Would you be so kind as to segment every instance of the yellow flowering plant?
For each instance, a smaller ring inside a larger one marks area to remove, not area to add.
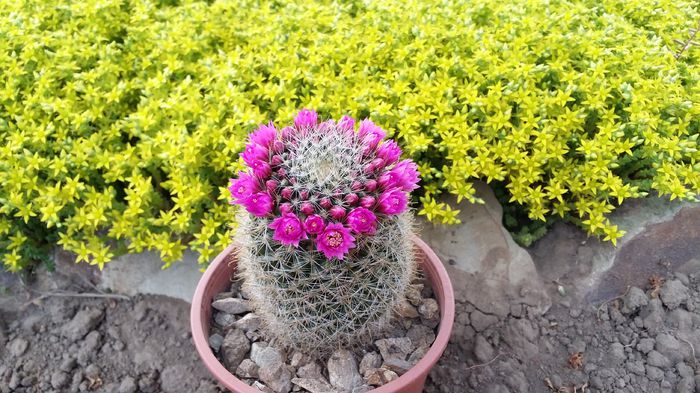
[[[238,157],[248,132],[269,118],[288,123],[300,108],[315,108],[324,119],[343,113],[380,122],[417,164],[422,175],[419,213],[437,222],[456,223],[458,212],[439,195],[477,202],[471,182],[478,179],[492,183],[506,201],[526,220],[546,222],[556,216],[575,221],[592,234],[613,242],[623,234],[606,216],[625,200],[654,193],[692,200],[700,191],[698,55],[692,47],[679,55],[677,40],[683,41],[700,16],[696,3],[688,0],[543,0],[465,2],[404,0],[364,1],[114,0],[19,0],[4,2],[0,10],[0,250],[5,268],[16,272],[33,260],[47,259],[46,252],[54,243],[101,267],[119,253],[158,250],[167,264],[178,259],[187,245],[199,253],[202,264],[229,243],[232,230],[227,179],[241,167]]]

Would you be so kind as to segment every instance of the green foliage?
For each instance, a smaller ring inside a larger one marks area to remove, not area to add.
[[[317,109],[323,116],[369,116],[387,128],[421,166],[423,177],[422,213],[432,219],[455,223],[457,213],[437,198],[444,192],[475,202],[472,179],[503,182],[511,197],[533,221],[556,215],[577,218],[589,232],[614,241],[621,233],[605,216],[627,198],[641,197],[653,189],[672,198],[693,198],[700,190],[698,51],[691,48],[675,60],[676,39],[684,39],[699,17],[695,3],[687,0],[453,1],[310,2],[269,1],[20,0],[3,2],[0,12],[0,251],[6,268],[17,271],[41,254],[53,238],[84,260],[102,266],[119,252],[156,249],[167,262],[177,260],[188,242],[206,261],[230,241],[232,209],[227,205],[226,179],[238,166],[236,159],[246,135],[256,124],[272,119],[287,123],[302,106]]]

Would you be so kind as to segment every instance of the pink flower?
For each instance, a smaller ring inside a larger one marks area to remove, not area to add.
[[[284,127],[281,131],[282,139],[287,141],[291,140],[296,133],[296,130],[292,127],[286,126],[288,127]]]
[[[401,186],[404,191],[410,191],[414,190],[418,188],[417,184],[419,180],[419,173],[417,169],[417,165],[410,159],[406,159],[398,163],[394,168],[396,170],[402,173],[401,180],[402,178]]]
[[[231,183],[228,189],[235,200],[231,203],[239,203],[246,198],[258,191],[258,183],[253,177],[248,174],[244,172],[239,172],[239,176],[238,179],[230,179]]]
[[[299,247],[299,242],[308,238],[302,224],[301,220],[293,213],[287,213],[273,220],[269,227],[274,230],[273,239],[287,245],[294,245],[295,247]]]
[[[281,153],[285,150],[285,146],[283,142],[278,140],[275,140],[273,143],[272,148],[273,152],[277,153],[275,154],[279,154]]]
[[[250,136],[250,140],[255,143],[265,148],[269,148],[275,139],[277,134],[276,135],[276,130],[273,124],[269,123],[268,125],[262,125],[254,132]]]
[[[239,203],[244,206],[248,212],[258,217],[264,217],[272,211],[273,207],[273,201],[271,197],[266,193],[262,192],[258,192],[251,195]]]
[[[304,109],[299,112],[294,120],[294,123],[297,129],[298,128],[311,127],[316,125],[318,120],[318,116],[316,112],[308,109]]]
[[[351,117],[347,116],[343,116],[338,123],[338,126],[342,129],[350,131],[354,130],[355,123],[355,119]]]
[[[321,234],[317,236],[316,242],[317,248],[320,251],[329,259],[334,257],[343,260],[345,255],[350,249],[355,247],[354,238],[349,230],[339,223],[330,223],[325,228]]]
[[[392,215],[396,215],[401,213],[405,211],[407,207],[408,200],[406,194],[401,189],[396,188],[389,190],[385,191],[380,197],[378,201],[378,210],[382,213]]]
[[[304,224],[304,228],[307,233],[312,234],[319,234],[324,230],[325,226],[325,222],[321,216],[315,215],[310,215],[305,219]]]
[[[366,144],[365,154],[374,149],[378,144],[386,135],[385,131],[379,127],[374,124],[371,120],[365,119],[360,124],[358,132],[359,138]]]
[[[271,174],[271,169],[270,165],[266,162],[262,160],[256,159],[250,165],[254,175],[258,178],[263,180],[268,178]]]
[[[400,187],[403,181],[402,179],[403,173],[395,168],[390,169],[392,170],[387,171],[380,176],[378,182],[379,186],[383,187],[385,189],[389,189],[393,188]]]
[[[399,158],[401,154],[401,150],[396,142],[392,140],[389,140],[380,145],[377,150],[377,156],[383,159],[386,165],[390,165],[396,162]]]
[[[354,232],[359,233],[374,234],[376,230],[376,216],[371,211],[363,207],[359,207],[354,209],[348,214],[347,219],[347,224]]]
[[[241,155],[248,166],[252,165],[253,161],[258,160],[268,160],[268,150],[260,145],[250,142],[252,143],[247,144],[244,151]]]

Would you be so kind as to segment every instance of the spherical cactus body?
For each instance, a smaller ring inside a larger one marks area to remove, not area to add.
[[[401,151],[394,141],[384,140],[385,132],[367,119],[356,126],[353,119],[344,116],[340,121],[318,122],[316,112],[303,110],[296,117],[293,125],[279,130],[271,124],[262,126],[252,134],[242,156],[248,169],[232,181],[230,188],[234,203],[242,206],[237,216],[238,229],[234,240],[238,246],[238,264],[244,287],[256,311],[262,318],[266,335],[283,345],[309,352],[326,353],[338,347],[357,345],[370,339],[387,326],[393,312],[403,300],[416,269],[412,239],[412,216],[407,210],[409,192],[417,187],[418,170],[411,160],[400,160]]]

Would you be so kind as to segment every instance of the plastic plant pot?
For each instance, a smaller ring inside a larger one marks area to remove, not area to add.
[[[441,261],[428,245],[418,238],[414,237],[415,251],[420,269],[431,282],[440,308],[440,320],[439,329],[434,342],[423,358],[407,372],[395,380],[370,391],[374,393],[418,393],[422,392],[428,373],[437,362],[447,346],[452,330],[455,313],[455,302],[453,289],[448,275]],[[196,349],[207,368],[218,381],[232,392],[239,393],[259,393],[260,391],[244,383],[225,368],[215,356],[208,343],[212,310],[211,304],[214,296],[228,288],[236,272],[236,259],[232,254],[235,245],[231,245],[216,257],[202,276],[195,292],[191,308],[191,328]]]

